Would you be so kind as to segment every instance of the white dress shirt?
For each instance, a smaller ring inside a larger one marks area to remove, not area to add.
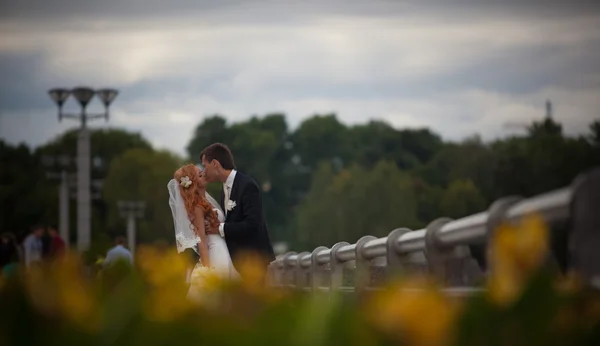
[[[30,234],[25,240],[23,244],[24,249],[25,261],[26,266],[30,266],[34,262],[40,261],[42,258],[42,242],[41,238],[36,237],[34,234]]]
[[[227,207],[228,202],[230,199],[231,190],[232,190],[235,179],[236,173],[237,173],[235,169],[233,169],[230,173],[225,182],[223,185],[224,193],[224,204],[223,202],[225,216],[228,212]],[[224,238],[224,222],[219,224],[219,232],[222,238],[223,236]]]
[[[123,259],[127,261],[131,264],[133,264],[133,258],[131,252],[127,249],[121,245],[117,245],[108,251],[105,259],[102,266],[106,267],[118,260]]]

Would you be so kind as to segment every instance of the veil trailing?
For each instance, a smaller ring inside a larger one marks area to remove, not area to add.
[[[200,241],[200,238],[194,232],[185,207],[183,199],[180,193],[179,183],[175,179],[171,179],[167,185],[169,193],[169,205],[171,209],[174,223],[174,227],[177,250],[180,253],[189,248],[198,253],[197,245]],[[205,196],[214,209],[216,209],[220,220],[223,212],[219,204],[213,197],[206,193]]]

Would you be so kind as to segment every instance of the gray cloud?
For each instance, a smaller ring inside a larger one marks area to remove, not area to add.
[[[597,1],[589,0],[563,1],[559,0],[503,1],[498,0],[482,1],[473,0],[433,1],[401,0],[302,0],[177,0],[163,1],[159,0],[127,1],[114,0],[86,2],[71,0],[47,1],[41,0],[4,1],[0,5],[0,18],[18,19],[63,18],[83,19],[96,18],[130,18],[175,16],[173,17],[200,16],[204,15],[218,19],[235,18],[239,19],[244,18],[251,20],[254,14],[263,14],[255,20],[268,21],[277,20],[268,14],[276,14],[284,21],[298,16],[315,15],[350,15],[382,17],[393,16],[409,12],[413,14],[445,14],[450,21],[454,17],[472,16],[517,15],[543,17],[588,15],[600,12],[600,5]]]
[[[502,135],[502,124],[508,121],[537,119],[543,115],[543,101],[551,97],[569,133],[583,132],[600,105],[595,100],[600,88],[600,74],[596,68],[600,55],[600,12],[598,2],[476,2],[464,0],[427,2],[407,1],[182,1],[162,1],[55,2],[33,1],[3,1],[0,10],[0,137],[39,145],[69,125],[56,124],[55,109],[46,93],[50,87],[88,84],[93,87],[111,86],[121,89],[110,124],[142,132],[156,144],[182,153],[192,127],[206,115],[220,112],[235,121],[277,110],[288,113],[292,127],[311,114],[335,111],[347,123],[365,122],[368,118],[382,118],[397,126],[430,126],[447,138],[456,139],[479,131],[486,138]],[[43,127],[30,128],[39,122]],[[77,110],[71,102],[68,109]]]

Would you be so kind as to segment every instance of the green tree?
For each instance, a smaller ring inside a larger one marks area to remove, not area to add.
[[[485,210],[486,207],[486,203],[483,197],[473,182],[469,180],[457,180],[450,183],[450,184],[441,197],[441,214],[437,217],[444,216],[454,218],[458,218],[467,216]]]
[[[228,130],[226,119],[220,115],[214,115],[207,118],[196,127],[186,148],[189,156],[189,159],[193,161],[199,162],[200,158],[200,154],[204,148],[212,143],[218,142],[227,143],[233,138]]]
[[[330,217],[319,208],[323,205],[314,202],[321,201],[325,204],[331,203],[331,197],[329,192],[334,178],[334,174],[331,164],[327,163],[321,163],[313,176],[311,188],[305,197],[304,202],[299,205],[296,210],[296,221],[294,225],[294,240],[298,246],[302,246],[309,247],[315,243],[324,244],[332,238],[337,238],[336,230],[332,229],[327,230],[331,221]]]
[[[424,179],[429,184],[444,189],[448,188],[452,181],[457,180],[471,180],[480,190],[486,201],[496,198],[494,194],[494,186],[495,172],[498,166],[496,155],[487,144],[483,143],[480,137],[476,136],[471,138],[466,139],[459,143],[446,143],[442,149],[427,163],[413,170],[415,175]]]
[[[294,147],[294,151],[299,157],[302,164],[311,168],[315,169],[321,161],[329,161],[340,167],[348,163],[352,156],[350,144],[350,138],[348,129],[344,124],[340,123],[335,114],[327,115],[316,115],[303,121],[298,128],[292,135]]]
[[[0,230],[4,232],[13,232],[20,237],[24,237],[35,223],[48,223],[56,221],[55,216],[58,212],[57,191],[53,186],[47,184],[44,170],[40,163],[39,157],[23,144],[13,146],[0,140],[0,200],[2,204],[0,208]]]
[[[146,149],[131,149],[114,159],[111,163],[104,188],[104,197],[108,207],[108,216],[109,227],[115,232],[124,233],[126,223],[119,214],[117,204],[118,200],[139,200],[147,203],[144,218],[138,222],[138,242],[150,242],[162,239],[170,241],[173,239],[173,224],[171,212],[168,202],[169,195],[166,187],[174,172],[181,164],[181,159],[166,151],[154,151]]]
[[[101,162],[93,167],[92,173],[93,177],[103,178],[112,159],[121,154],[127,150],[135,148],[151,149],[152,147],[148,141],[139,133],[130,132],[123,129],[113,128],[108,128],[104,129],[90,129],[90,144],[91,156],[100,158]],[[73,129],[67,131],[44,145],[38,148],[37,152],[41,155],[66,155],[74,159],[77,155],[78,129]]]
[[[396,227],[414,227],[418,224],[417,215],[417,205],[412,180],[409,175],[400,171],[394,163],[381,161],[371,170],[366,170],[356,165],[335,174],[331,164],[325,163],[319,166],[306,199],[298,208],[296,230],[295,228],[297,243],[305,249],[325,244],[329,245],[342,240],[352,242],[365,235],[384,236]]]
[[[418,227],[421,228],[425,227],[429,223],[442,215],[440,204],[441,199],[444,192],[444,189],[438,186],[428,184],[425,180],[418,176],[413,176],[413,182],[415,190],[415,195],[418,207],[417,208],[417,217],[419,221]]]
[[[376,120],[363,125],[355,125],[349,129],[349,135],[351,139],[352,153],[353,160],[367,168],[371,168],[381,160],[387,160],[395,162],[402,169],[410,169],[427,162],[440,150],[443,144],[441,138],[427,129],[406,129],[400,130],[396,129],[384,121]]]
[[[538,194],[570,184],[576,175],[598,163],[597,155],[594,154],[593,144],[585,136],[575,137],[567,137],[562,134],[562,127],[551,119],[548,118],[541,122],[535,122],[530,126],[528,135],[524,137],[514,137],[492,143],[492,148],[498,160],[498,168],[495,173],[494,186],[496,196],[515,194],[526,196]]]
[[[590,139],[593,145],[598,149],[600,149],[600,120],[596,120],[590,124],[590,129],[591,133],[590,135]]]

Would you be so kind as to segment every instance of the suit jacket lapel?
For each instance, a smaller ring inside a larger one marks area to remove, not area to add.
[[[240,173],[238,170],[234,179],[233,185],[230,192],[229,200],[231,201],[235,201],[237,205],[236,204],[236,208],[239,207],[239,203],[238,199],[237,192],[239,188]],[[234,207],[234,210],[228,211],[227,210],[226,217],[226,221],[230,219],[229,218],[232,213],[235,209]],[[223,199],[224,201],[224,196]]]

